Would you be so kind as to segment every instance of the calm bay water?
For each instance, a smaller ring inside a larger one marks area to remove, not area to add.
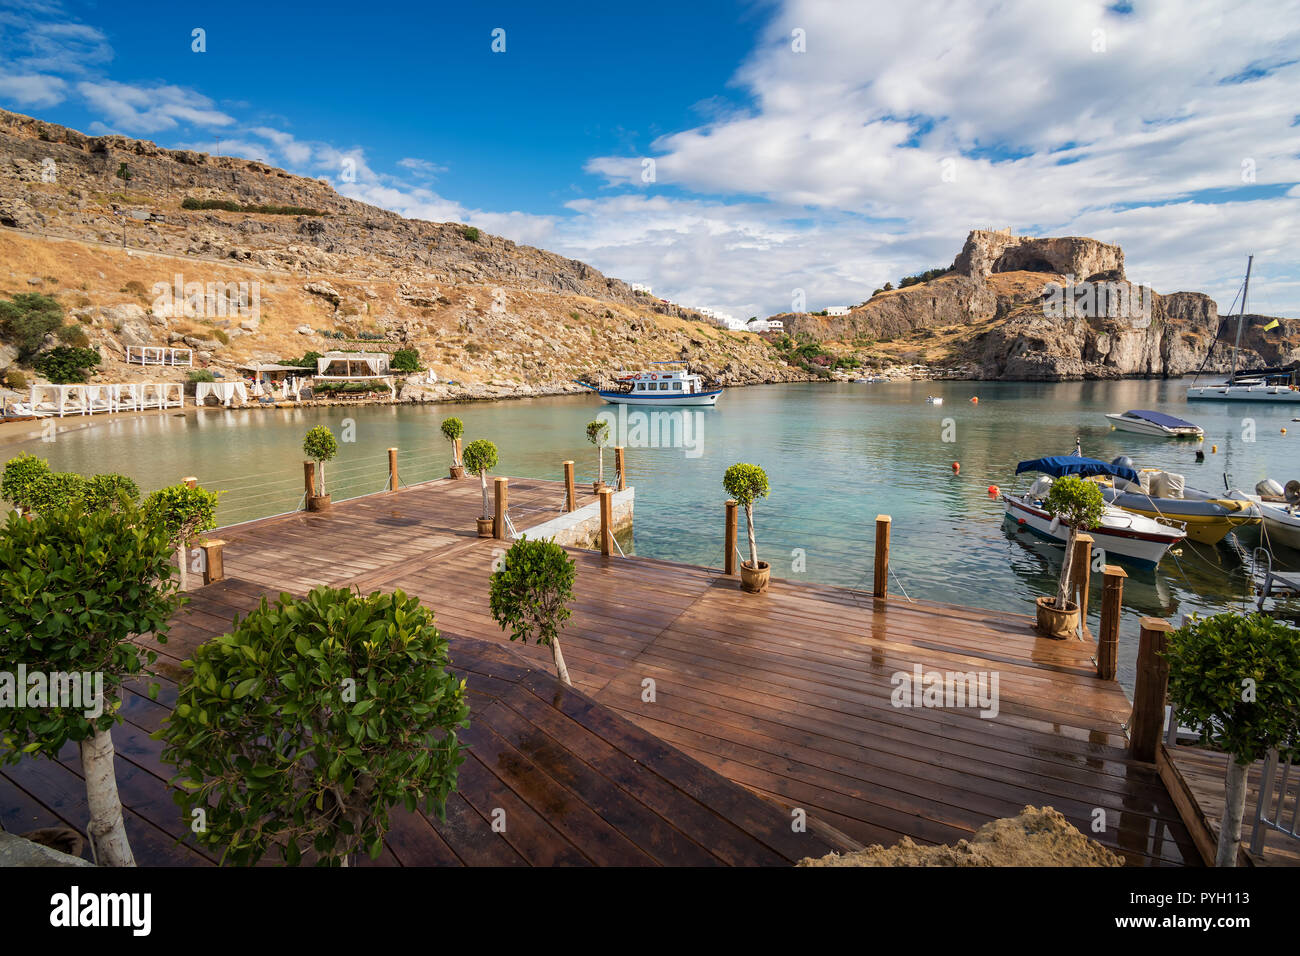
[[[774,576],[870,588],[875,515],[893,516],[891,594],[1032,614],[1034,597],[1052,592],[1062,551],[1004,523],[1001,504],[986,493],[990,484],[1016,490],[1028,482],[1012,477],[1018,460],[1071,452],[1079,435],[1085,454],[1105,459],[1128,453],[1139,464],[1185,473],[1189,487],[1222,490],[1226,472],[1235,487],[1250,488],[1261,478],[1300,478],[1300,425],[1286,406],[1184,401],[1185,380],[1067,383],[938,383],[782,385],[729,390],[716,408],[694,411],[689,447],[633,447],[628,448],[629,477],[637,492],[634,546],[638,554],[717,567],[723,559],[723,470],[738,460],[763,465],[773,493],[754,507],[759,556],[772,563]],[[302,493],[301,436],[314,424],[326,424],[345,441],[326,475],[334,500],[380,491],[387,479],[386,448],[398,446],[401,479],[407,483],[445,475],[450,451],[436,428],[451,413],[465,420],[467,439],[490,437],[502,452],[498,474],[559,479],[563,459],[575,459],[580,480],[594,478],[596,452],[584,439],[584,424],[598,412],[618,412],[590,397],[561,397],[487,404],[199,412],[102,421],[94,427],[11,448],[40,454],[61,470],[129,473],[147,491],[191,474],[222,494],[222,524],[295,509]],[[1131,685],[1138,616],[1151,614],[1179,620],[1184,613],[1242,606],[1249,579],[1235,548],[1187,545],[1155,571],[1127,570],[1120,680]],[[1191,419],[1206,428],[1205,463],[1195,463],[1195,443],[1165,441],[1112,431],[1103,413],[1148,407]],[[1256,441],[1243,440],[1246,417],[1254,418]],[[1300,555],[1278,552],[1285,564],[1300,567]],[[944,397],[941,407],[925,403],[928,393]],[[613,453],[606,451],[606,478],[612,475]],[[1094,630],[1101,592],[1093,590]]]

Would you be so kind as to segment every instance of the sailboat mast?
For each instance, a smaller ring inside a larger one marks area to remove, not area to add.
[[[1253,254],[1248,259],[1248,263],[1243,290],[1241,310],[1239,314],[1233,354],[1232,371],[1229,380],[1229,384],[1235,383],[1239,349],[1246,308],[1246,299],[1248,292],[1249,282],[1253,260]]]

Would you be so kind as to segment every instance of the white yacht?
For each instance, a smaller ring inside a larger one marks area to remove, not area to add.
[[[576,383],[595,392],[608,403],[615,404],[661,406],[714,406],[723,392],[722,388],[708,388],[700,375],[681,369],[668,369],[661,366],[686,365],[685,361],[651,363],[657,368],[645,371],[621,371],[615,374],[610,385],[594,385],[580,381]]]

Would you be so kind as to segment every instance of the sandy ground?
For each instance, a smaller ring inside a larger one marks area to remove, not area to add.
[[[995,820],[981,827],[969,841],[961,840],[954,846],[919,846],[906,837],[890,848],[876,845],[845,855],[833,853],[821,858],[805,858],[798,866],[839,867],[939,867],[956,866],[1111,867],[1125,865],[1122,858],[1084,835],[1053,808],[1026,806],[1017,817]]]

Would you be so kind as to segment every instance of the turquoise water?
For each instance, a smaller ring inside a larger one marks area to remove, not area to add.
[[[1062,551],[1004,524],[1001,504],[986,493],[990,483],[1016,490],[1026,482],[1012,477],[1017,460],[1072,452],[1077,434],[1086,454],[1108,460],[1125,452],[1142,465],[1184,472],[1189,486],[1218,491],[1226,471],[1234,486],[1250,488],[1262,477],[1300,478],[1300,410],[1279,406],[1184,401],[1185,380],[1071,383],[939,383],[778,385],[729,390],[716,408],[691,412],[694,428],[675,430],[675,447],[646,447],[646,434],[628,433],[628,474],[637,491],[634,551],[652,557],[719,566],[723,555],[723,470],[737,460],[761,464],[769,475],[773,493],[754,507],[760,559],[771,562],[774,576],[870,588],[876,514],[893,516],[891,594],[1032,614],[1034,597],[1052,592]],[[479,404],[238,411],[208,410],[182,418],[174,413],[116,420],[16,447],[46,456],[57,469],[125,472],[148,490],[192,474],[222,494],[222,524],[295,509],[302,493],[301,438],[310,426],[324,422],[342,439],[339,458],[327,468],[327,487],[336,500],[385,488],[388,446],[397,446],[404,483],[445,475],[449,452],[436,427],[450,413],[465,420],[467,439],[489,437],[500,447],[500,474],[559,479],[564,458],[575,459],[580,481],[595,477],[597,452],[584,439],[584,425],[599,412],[616,415],[618,410],[585,396]],[[1137,616],[1149,614],[1179,620],[1184,613],[1241,606],[1249,579],[1235,548],[1187,545],[1155,571],[1128,570],[1120,679],[1129,682],[1135,650]],[[1204,426],[1206,462],[1194,462],[1197,445],[1113,432],[1103,414],[1132,408],[1157,408]],[[1300,568],[1300,555],[1278,552],[1286,564]],[[944,396],[941,407],[925,403],[927,393]],[[606,451],[606,479],[612,476],[613,453]],[[1248,441],[1246,418],[1254,419],[1255,440]],[[1093,627],[1101,595],[1093,591]]]

